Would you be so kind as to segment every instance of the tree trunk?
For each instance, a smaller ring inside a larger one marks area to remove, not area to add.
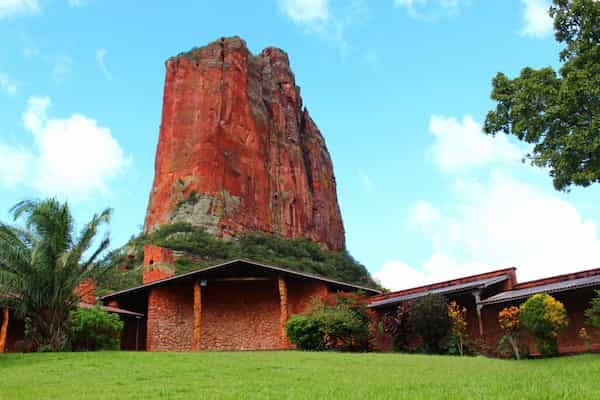
[[[9,311],[7,307],[3,308],[3,313],[2,324],[0,328],[0,353],[4,353],[6,345],[7,332],[9,319]]]
[[[516,342],[512,335],[508,335],[508,339],[513,349],[513,351],[517,360],[520,360],[520,354],[517,343]]]

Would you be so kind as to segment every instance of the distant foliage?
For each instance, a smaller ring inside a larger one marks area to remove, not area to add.
[[[176,261],[176,272],[181,273],[237,258],[244,258],[259,262],[280,266],[329,278],[365,286],[377,288],[378,286],[370,276],[366,268],[355,260],[346,250],[334,252],[322,248],[317,244],[304,238],[290,239],[262,233],[252,232],[241,235],[237,239],[227,240],[219,239],[201,229],[185,223],[162,226],[150,234],[143,234],[131,240],[123,249],[114,252],[105,259],[106,273],[99,281],[99,288],[111,291],[131,286],[132,280],[137,279],[133,284],[140,283],[141,271],[140,267],[143,260],[143,254],[141,250],[145,244],[151,244],[198,255],[201,261],[181,260]],[[114,269],[119,265],[121,269]],[[134,273],[127,272],[138,270]]]
[[[503,348],[505,343],[508,342],[512,353],[517,360],[521,358],[519,347],[519,341],[521,326],[519,317],[520,311],[519,307],[511,306],[500,310],[498,317],[498,322],[504,334],[500,341],[499,346],[501,352],[505,352]]]
[[[373,313],[366,308],[367,301],[365,297],[355,293],[351,294],[340,293],[315,302],[312,309],[307,314],[294,316],[287,322],[287,332],[290,342],[297,345],[299,349],[307,350],[369,351],[373,334],[371,327]]]
[[[467,311],[466,307],[461,307],[453,300],[448,305],[448,314],[451,324],[451,330],[450,328],[452,343],[454,344],[459,355],[463,356],[465,353],[465,347],[467,339],[467,324],[466,315]]]
[[[410,310],[409,317],[409,323],[413,328],[416,335],[421,338],[423,345],[423,351],[430,353],[442,353],[444,345],[444,340],[448,337],[451,327],[451,321],[448,315],[448,306],[446,298],[440,295],[432,294],[415,300]]]
[[[120,345],[120,333],[123,328],[123,323],[116,314],[110,314],[98,306],[89,309],[80,308],[71,312],[70,317],[71,322],[70,339],[71,345],[73,350],[80,351],[118,350]]]
[[[596,290],[596,296],[591,300],[590,304],[590,308],[585,311],[586,324],[590,326],[600,328],[600,290]]]
[[[529,330],[535,339],[536,345],[541,354],[545,356],[553,356],[558,354],[558,345],[557,338],[561,331],[568,326],[568,317],[564,305],[553,297],[547,294],[537,294],[530,297],[520,308],[520,316],[521,322],[525,328]]]

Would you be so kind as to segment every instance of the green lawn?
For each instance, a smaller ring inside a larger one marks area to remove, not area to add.
[[[600,355],[588,355],[545,360],[507,361],[479,357],[469,358],[392,354],[358,354],[279,352],[199,353],[148,353],[102,352],[98,353],[75,353],[12,355],[0,355],[0,399],[221,399],[439,399],[600,399]]]

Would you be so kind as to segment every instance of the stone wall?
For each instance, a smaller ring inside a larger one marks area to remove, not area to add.
[[[148,351],[191,351],[193,322],[192,285],[179,284],[178,285],[157,287],[151,289],[148,296],[147,327],[146,347]]]
[[[280,299],[277,279],[250,281],[209,281],[207,286],[202,287],[202,305],[200,350],[272,350],[287,347],[281,340],[280,331]],[[193,330],[193,285],[176,283],[172,285],[154,288],[149,292],[147,319],[147,351],[191,351]],[[314,297],[325,297],[329,290],[322,282],[287,278],[286,282],[288,293],[288,316],[306,311],[310,306]]]

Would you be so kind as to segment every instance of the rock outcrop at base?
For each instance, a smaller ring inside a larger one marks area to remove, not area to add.
[[[218,237],[228,238],[247,231],[275,233],[285,237],[303,237],[321,244],[331,250],[345,249],[344,228],[338,203],[332,162],[323,137],[303,104],[286,52],[276,48],[267,48],[257,56],[252,55],[241,38],[224,38],[167,60],[161,128],[155,163],[155,175],[145,222],[145,231],[149,232],[161,225],[184,222],[199,226]]]

